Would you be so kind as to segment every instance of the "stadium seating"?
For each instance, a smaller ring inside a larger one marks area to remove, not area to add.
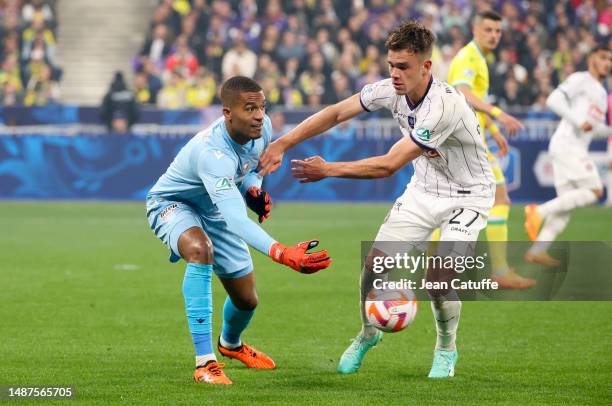
[[[452,56],[471,38],[468,21],[476,12],[492,8],[502,13],[504,20],[502,42],[490,64],[493,101],[505,108],[518,105],[543,107],[546,95],[571,72],[585,67],[584,56],[596,41],[607,41],[612,23],[612,9],[601,2],[575,0],[569,1],[546,0],[540,1],[496,0],[463,1],[449,0],[423,1],[395,1],[373,0],[352,2],[325,0],[319,2],[287,1],[168,0],[160,2],[153,14],[148,38],[134,64],[138,78],[135,87],[140,94],[140,102],[171,108],[204,107],[217,101],[210,91],[229,75],[241,73],[259,80],[271,102],[289,107],[312,106],[333,103],[358,90],[364,83],[380,79],[385,75],[384,40],[388,30],[404,19],[420,19],[436,33],[439,41],[434,53],[435,74],[445,79]],[[203,93],[197,98],[188,96],[199,91]],[[157,99],[158,91],[165,95]]]
[[[54,1],[33,0],[25,1],[14,0],[0,2],[0,14],[1,18],[0,31],[0,104],[4,106],[41,106],[51,102],[59,100],[59,91],[58,82],[63,72],[56,62],[56,30],[57,22],[55,14]]]

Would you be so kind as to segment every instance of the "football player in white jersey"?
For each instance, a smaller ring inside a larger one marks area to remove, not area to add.
[[[418,22],[406,22],[391,32],[386,42],[390,78],[366,86],[358,93],[313,115],[273,143],[261,158],[261,172],[265,174],[275,170],[281,163],[284,152],[301,141],[322,133],[336,125],[362,113],[384,108],[390,110],[404,135],[386,154],[351,162],[326,162],[320,156],[292,162],[294,175],[303,183],[316,181],[328,177],[364,179],[388,177],[410,162],[414,162],[415,172],[404,194],[398,198],[376,237],[376,241],[426,241],[434,229],[441,228],[441,242],[455,242],[469,251],[484,227],[494,201],[495,183],[482,140],[477,118],[463,95],[451,86],[433,78],[431,56],[434,39],[433,33]],[[452,377],[458,356],[455,341],[461,303],[454,291],[430,292],[438,332],[430,378]],[[356,373],[367,351],[382,340],[382,333],[369,323],[363,308],[363,303],[374,274],[368,265],[362,270],[362,330],[340,359],[338,373]],[[384,251],[384,245],[374,255],[393,255]],[[465,255],[466,251],[460,253],[453,247],[455,255]],[[435,270],[429,269],[428,278]]]
[[[525,261],[551,266],[559,265],[559,261],[549,255],[547,249],[568,224],[571,210],[595,203],[603,194],[603,185],[594,162],[589,157],[588,150],[592,137],[606,137],[612,134],[612,128],[606,125],[607,93],[602,84],[612,68],[612,51],[606,47],[595,47],[588,56],[588,71],[573,73],[551,93],[547,100],[547,106],[562,118],[550,141],[549,152],[553,160],[554,181],[557,197],[541,205],[528,205],[525,209],[525,228],[530,240],[536,240],[525,256]]]

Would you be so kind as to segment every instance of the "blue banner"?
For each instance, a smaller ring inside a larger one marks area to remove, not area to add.
[[[56,125],[79,124],[102,124],[99,107],[76,106],[54,103],[43,106],[23,107],[6,107],[0,106],[0,124],[16,126],[29,125]],[[221,116],[222,107],[218,105],[212,105],[202,109],[187,109],[165,110],[151,106],[141,105],[138,124],[181,125],[206,125]],[[297,124],[321,108],[308,107],[300,110],[286,109],[280,109],[276,105],[273,111],[282,111],[287,124]],[[537,122],[544,120],[556,120],[557,118],[552,112],[544,110],[540,111],[531,109],[524,111],[512,111],[514,115],[522,120]],[[390,112],[383,109],[364,116],[357,119],[365,119],[392,118]],[[539,130],[545,138],[551,134],[548,128],[529,128],[530,135],[536,137]],[[527,131],[521,131],[523,136]]]
[[[179,150],[190,137],[172,137],[120,135],[90,136],[20,135],[22,136],[0,136],[0,198],[55,199],[116,199],[143,200],[148,190],[165,170]],[[355,136],[350,128],[312,139],[297,146],[286,154],[284,162],[280,170],[265,179],[265,187],[276,200],[331,201],[392,201],[402,193],[413,172],[411,166],[402,169],[392,177],[380,180],[353,180],[331,179],[303,185],[291,177],[290,160],[319,155],[330,161],[348,161],[385,153],[395,141],[395,137]],[[540,201],[554,197],[554,190],[550,185],[550,165],[546,160],[547,141],[518,141],[513,143],[509,157],[501,161],[505,169],[512,198],[515,202]],[[606,141],[595,141],[591,147],[595,154],[606,149]]]

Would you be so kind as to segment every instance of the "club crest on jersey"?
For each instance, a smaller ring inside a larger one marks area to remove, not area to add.
[[[411,129],[413,129],[415,124],[415,117],[413,116],[409,116],[408,119],[408,123]]]
[[[215,190],[218,191],[227,190],[232,188],[232,180],[234,179],[225,177],[218,180],[215,185]]]
[[[249,166],[250,166],[248,162],[247,162],[243,165],[242,169],[242,173],[245,174],[248,172],[249,168]]]
[[[463,75],[466,77],[471,78],[475,76],[475,72],[472,70],[468,68],[466,68],[465,70],[464,68]]]
[[[432,135],[430,131],[431,130],[429,130],[425,128],[421,127],[416,130],[416,136],[420,139],[425,141],[429,141]]]

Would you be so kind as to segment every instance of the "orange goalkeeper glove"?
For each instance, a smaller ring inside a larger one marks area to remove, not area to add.
[[[319,240],[311,240],[287,247],[277,242],[272,245],[270,249],[269,256],[276,262],[288,266],[301,273],[308,274],[314,273],[326,268],[331,264],[332,260],[326,250],[317,251],[312,253],[306,252],[314,248],[319,244]]]
[[[270,197],[268,193],[256,186],[252,186],[247,189],[245,196],[245,200],[248,207],[259,216],[259,223],[261,223],[266,219],[270,217],[270,211],[272,206],[272,202]]]

